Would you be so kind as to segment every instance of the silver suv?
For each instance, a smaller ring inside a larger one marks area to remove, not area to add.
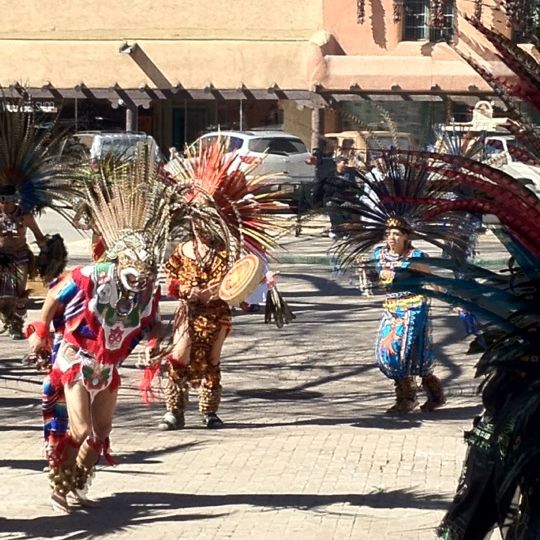
[[[201,145],[211,144],[219,138],[228,142],[228,152],[236,152],[236,159],[240,161],[240,169],[249,167],[256,163],[259,165],[252,171],[258,175],[276,175],[275,179],[271,178],[272,183],[293,184],[311,182],[315,179],[315,160],[309,152],[302,140],[291,134],[281,131],[264,131],[253,130],[249,131],[215,131],[202,135],[194,144],[196,149]],[[232,164],[235,169],[238,165],[238,161]]]

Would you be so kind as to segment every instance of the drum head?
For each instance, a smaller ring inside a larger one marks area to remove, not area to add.
[[[250,254],[237,261],[225,276],[220,287],[219,293],[219,297],[230,305],[237,305],[249,297],[249,296],[263,280],[264,276],[263,266],[261,261],[257,256]]]

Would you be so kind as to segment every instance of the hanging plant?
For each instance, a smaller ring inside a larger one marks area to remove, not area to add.
[[[445,18],[444,19],[445,6],[443,0],[429,0],[429,26],[432,28],[440,28],[444,26]]]
[[[529,0],[504,0],[503,5],[504,5],[507,17],[507,25],[515,29],[522,29],[528,21],[533,13],[534,9],[533,1]]]
[[[403,7],[403,0],[394,0],[393,3],[393,21],[398,23],[401,19]]]
[[[357,22],[358,24],[362,24],[364,22],[365,18],[365,0],[357,0]]]
[[[480,20],[482,15],[482,10],[483,0],[474,0],[474,17],[478,20]]]

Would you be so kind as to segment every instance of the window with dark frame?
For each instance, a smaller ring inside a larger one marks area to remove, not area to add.
[[[453,35],[454,17],[454,2],[445,2],[444,7],[444,21],[441,27],[430,27],[429,0],[404,0],[403,4],[402,37],[402,41],[426,41],[433,42],[450,41]]]

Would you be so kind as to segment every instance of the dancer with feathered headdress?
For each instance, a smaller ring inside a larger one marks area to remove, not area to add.
[[[425,253],[411,244],[416,237],[442,249],[450,243],[464,250],[465,244],[459,221],[456,216],[434,217],[429,216],[430,206],[414,204],[417,198],[427,198],[435,203],[448,200],[448,187],[439,181],[437,169],[426,167],[424,160],[405,153],[390,152],[383,154],[380,161],[384,175],[382,179],[357,171],[367,188],[355,198],[349,196],[342,204],[353,218],[342,227],[347,236],[335,249],[342,265],[353,265],[368,250],[375,246],[373,265],[363,263],[377,274],[379,285],[387,292],[375,347],[376,361],[383,374],[394,381],[396,400],[388,412],[407,413],[418,406],[415,377],[420,376],[428,399],[421,407],[423,411],[431,411],[445,404],[445,396],[438,378],[434,373],[434,360],[432,352],[429,309],[429,299],[424,295],[408,291],[392,292],[391,285],[404,272],[426,271]]]
[[[48,282],[63,271],[67,254],[62,238],[57,234],[51,237],[44,235],[35,220],[35,214],[45,209],[52,209],[68,219],[70,214],[69,200],[75,190],[72,186],[78,171],[75,164],[59,155],[63,135],[55,126],[45,129],[38,125],[31,100],[20,98],[15,99],[2,95],[0,106],[0,317],[12,339],[23,339],[22,328],[24,323],[28,293],[26,286],[29,275],[33,274],[34,258],[26,240],[28,229],[32,232],[40,249],[40,254],[36,262],[41,278]]]
[[[275,201],[275,193],[261,191],[266,178],[253,176],[253,167],[244,171],[235,153],[226,151],[227,140],[219,140],[206,146],[184,160],[176,160],[168,165],[181,199],[188,202],[189,212],[182,215],[183,223],[187,221],[190,234],[180,242],[166,264],[166,270],[169,281],[169,294],[180,301],[174,323],[174,346],[168,360],[169,376],[165,392],[167,410],[159,427],[163,429],[177,429],[185,426],[184,414],[190,387],[197,388],[199,396],[199,409],[205,426],[209,428],[221,427],[223,423],[217,414],[222,394],[220,360],[222,346],[231,329],[231,306],[239,302],[263,280],[275,286],[275,280],[272,273],[264,273],[263,266],[269,251],[276,246],[276,237],[284,228],[284,221],[275,215],[278,205]],[[288,321],[293,317],[275,288],[270,291],[268,300],[274,303],[267,308],[267,320],[274,316],[278,325]],[[234,279],[225,279],[232,266],[245,254]],[[237,285],[247,285],[242,296],[238,297]]]
[[[110,170],[110,177],[94,183],[86,198],[96,225],[108,248],[105,262],[76,268],[61,282],[48,293],[39,320],[28,326],[30,349],[36,354],[48,347],[49,325],[59,313],[64,327],[51,374],[51,381],[54,386],[63,386],[69,420],[69,432],[48,454],[53,507],[69,513],[67,494],[72,493],[85,504],[85,490],[101,455],[111,464],[109,438],[120,379],[118,367],[143,337],[148,338],[147,354],[151,355],[158,349],[161,330],[158,306],[160,294],[156,280],[158,266],[163,256],[169,231],[169,201],[153,149],[141,145],[129,166]]]

